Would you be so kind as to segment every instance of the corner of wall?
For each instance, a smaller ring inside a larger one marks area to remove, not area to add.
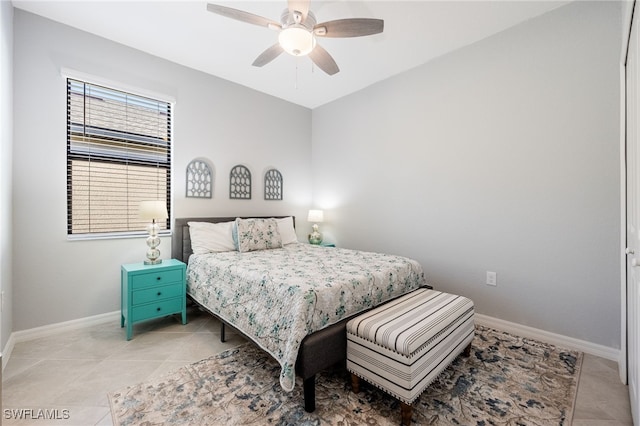
[[[13,241],[12,232],[12,172],[13,132],[13,24],[14,10],[11,2],[0,1],[0,99],[0,296],[0,349],[6,350],[9,346],[9,335],[13,329],[12,312],[13,278],[12,265],[13,261],[12,250]],[[4,357],[3,364],[5,361],[9,357]]]

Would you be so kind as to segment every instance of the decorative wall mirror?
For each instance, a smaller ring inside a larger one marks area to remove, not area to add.
[[[230,180],[229,195],[230,199],[251,199],[251,173],[248,168],[242,165],[236,165],[231,169],[230,176]]]
[[[186,197],[193,198],[212,198],[213,179],[210,167],[206,162],[202,160],[195,159],[188,164],[186,172]]]
[[[283,178],[281,173],[276,169],[270,169],[265,173],[264,182],[264,200],[283,200]]]

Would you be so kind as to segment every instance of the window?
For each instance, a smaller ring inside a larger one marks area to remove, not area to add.
[[[141,200],[163,200],[170,214],[171,174],[171,103],[152,99],[72,79],[67,80],[67,235],[73,236],[129,235],[144,232],[149,221],[138,219],[138,208]],[[159,222],[160,228],[166,234],[170,227],[170,219]]]

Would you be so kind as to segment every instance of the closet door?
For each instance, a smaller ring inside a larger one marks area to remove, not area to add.
[[[635,425],[640,425],[640,404],[639,400],[640,372],[639,366],[640,358],[639,342],[640,338],[640,316],[638,312],[640,305],[640,189],[640,137],[639,132],[640,114],[639,107],[640,103],[639,78],[639,53],[640,44],[639,35],[640,13],[636,13],[632,23],[626,67],[626,112],[627,134],[626,138],[627,208],[627,342],[627,364],[628,380],[632,414]]]

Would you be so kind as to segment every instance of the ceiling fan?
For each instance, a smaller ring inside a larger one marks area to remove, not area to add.
[[[357,37],[383,33],[384,21],[380,19],[358,18],[341,19],[318,23],[314,14],[309,8],[310,0],[288,0],[288,8],[283,11],[279,23],[270,19],[247,12],[224,6],[208,3],[207,11],[223,16],[278,31],[278,43],[268,48],[257,57],[252,65],[257,67],[261,67],[267,64],[284,52],[288,53],[294,56],[309,56],[313,63],[329,75],[333,75],[339,72],[339,68],[332,56],[323,48],[316,43],[316,37],[329,37],[336,38]]]

